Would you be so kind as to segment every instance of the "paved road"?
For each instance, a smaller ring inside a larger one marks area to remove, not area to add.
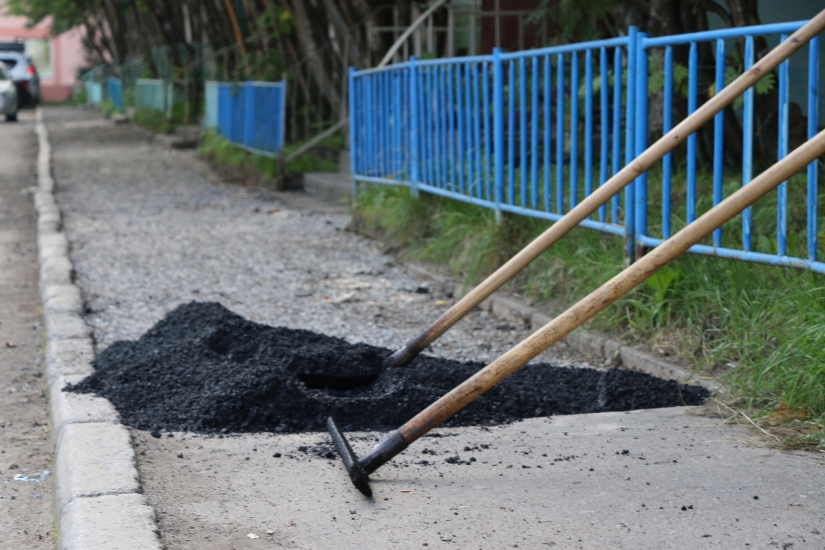
[[[14,480],[15,475],[30,476],[51,469],[52,450],[47,423],[47,407],[42,364],[43,333],[39,294],[37,289],[38,271],[36,240],[36,217],[29,188],[36,185],[35,162],[37,151],[33,111],[23,111],[17,124],[0,122],[0,481],[0,549],[49,548],[54,547],[52,499],[53,478],[49,477],[42,483]]]

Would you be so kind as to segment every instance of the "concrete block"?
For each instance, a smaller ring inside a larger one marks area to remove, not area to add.
[[[79,498],[132,493],[140,493],[139,479],[129,433],[124,426],[112,423],[76,423],[65,425],[56,436],[56,479],[58,503],[58,510],[62,511],[67,504]]]
[[[554,318],[538,311],[534,311],[531,313],[530,324],[531,330],[535,331],[541,328],[548,323]]]
[[[78,338],[61,340],[48,340],[45,357],[47,376],[50,380],[60,376],[79,375],[88,375],[94,371],[91,363],[94,358],[94,351],[91,338]]]
[[[567,336],[568,341],[577,349],[584,354],[595,357],[600,359],[604,357],[604,337],[600,335],[579,330]]]
[[[73,275],[73,266],[66,255],[53,255],[45,258],[41,258],[40,265],[40,286],[41,290],[51,285],[64,285],[72,283]]]
[[[78,338],[87,338],[91,337],[91,330],[85,322],[80,314],[67,312],[56,312],[45,317],[47,336],[49,341],[57,339],[58,340]]]
[[[306,193],[319,199],[331,202],[345,202],[350,200],[351,196],[351,181],[348,176],[335,172],[320,172],[318,173],[305,173],[303,176],[303,188]]]
[[[492,306],[491,311],[496,315],[511,322],[522,325],[525,325],[530,322],[532,314],[532,308],[522,302],[512,298],[501,296],[492,296]]]
[[[683,383],[689,382],[699,384],[714,392],[718,391],[719,387],[715,384],[707,380],[694,379],[692,373],[681,367],[662,360],[648,353],[625,346],[620,347],[621,358],[624,368],[643,372],[664,379],[671,379]]]
[[[49,383],[50,407],[52,426],[52,433],[58,435],[69,425],[89,423],[109,423],[116,424],[120,422],[120,417],[112,404],[107,399],[88,394],[81,394],[62,391],[69,384],[76,384],[86,378],[87,374],[60,376],[51,378]]]
[[[43,250],[47,249],[59,251],[62,250],[66,254],[69,248],[67,239],[63,233],[51,233],[53,234],[38,235],[37,240],[38,250]]]
[[[42,299],[44,306],[44,310],[50,313],[66,312],[81,315],[83,312],[83,302],[79,288],[73,284],[68,285],[50,285],[45,288],[43,292]]]
[[[605,339],[603,346],[603,351],[605,359],[610,360],[612,364],[617,366],[621,364],[622,359],[621,354],[622,343],[618,341],[610,339]]]
[[[60,231],[61,225],[59,220],[49,219],[42,219],[42,217],[38,221],[37,228],[38,234],[44,234],[57,233]]]
[[[61,512],[59,518],[59,534],[58,549],[63,550],[85,550],[96,549],[119,550],[160,550],[161,546],[156,525],[153,509],[147,504],[142,494],[119,494],[87,498],[78,498],[66,505]]]

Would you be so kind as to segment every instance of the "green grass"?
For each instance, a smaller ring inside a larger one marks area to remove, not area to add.
[[[103,114],[107,117],[109,117],[113,114],[117,112],[117,111],[114,105],[109,99],[103,101],[99,104],[99,108],[102,114]]]
[[[590,321],[587,327],[619,338],[630,344],[647,346],[655,352],[687,360],[697,371],[717,376],[738,395],[746,397],[750,410],[799,409],[820,425],[825,417],[825,277],[807,272],[688,254],[679,258]],[[404,187],[370,186],[357,198],[354,215],[361,228],[380,233],[405,257],[446,267],[451,274],[471,283],[479,282],[545,229],[549,223],[537,219],[506,215],[497,223],[493,211],[424,193],[415,200]],[[557,314],[621,271],[623,264],[623,239],[586,229],[577,228],[538,258],[507,286],[525,294],[550,313]],[[769,225],[770,196],[755,208],[754,220]],[[753,242],[769,249],[772,228],[760,225]],[[802,443],[824,445],[825,431],[809,437]],[[789,254],[800,253],[804,243],[789,242]],[[728,229],[724,244],[733,245],[735,232]],[[788,217],[792,228],[799,223],[795,212]]]
[[[274,181],[279,177],[279,159],[263,155],[254,154],[233,145],[224,138],[212,132],[207,132],[204,136],[199,151],[201,155],[214,161],[221,165],[243,167],[255,170],[262,174],[267,180]],[[286,178],[292,178],[311,171],[337,171],[337,152],[343,148],[343,140],[337,136],[333,136],[322,142],[317,147],[287,162],[285,169]],[[288,155],[290,151],[295,150],[300,144],[286,147],[284,152]]]
[[[174,133],[175,129],[175,124],[167,118],[164,113],[144,108],[137,108],[132,118],[132,122],[147,128],[155,133],[168,134]]]

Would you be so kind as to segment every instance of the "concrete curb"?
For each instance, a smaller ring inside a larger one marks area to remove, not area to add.
[[[69,245],[61,226],[60,210],[54,198],[54,184],[50,165],[51,153],[47,130],[42,119],[42,111],[38,108],[36,114],[39,151],[37,163],[38,185],[33,198],[38,216],[37,244],[40,267],[39,285],[46,327],[46,363],[52,431],[55,448],[55,471],[59,540],[59,550],[86,550],[92,548],[157,550],[161,548],[154,512],[141,493],[136,461],[128,430],[120,424],[120,417],[111,403],[104,398],[63,392],[65,384],[79,382],[93,371],[91,364],[94,354],[92,331],[84,322],[82,299],[79,288],[73,283],[74,271],[68,254]]]
[[[624,345],[620,342],[592,332],[578,330],[565,337],[564,341],[580,352],[603,360],[621,368],[644,372],[663,379],[672,379],[682,383],[691,382],[699,384],[715,393],[723,393],[722,389],[712,381],[695,377],[691,372],[677,365],[664,361],[653,355]],[[543,313],[515,297],[504,296],[500,293],[495,293],[480,304],[480,308],[508,321],[537,330],[552,320],[552,317]],[[434,273],[419,265],[407,264],[407,268],[413,275],[436,283],[444,290],[459,298],[467,293],[471,288]]]

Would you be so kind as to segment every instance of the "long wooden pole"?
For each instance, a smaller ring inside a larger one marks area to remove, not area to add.
[[[642,282],[663,266],[681,254],[808,164],[825,153],[825,129],[787,156],[639,260],[484,368],[403,425],[398,432],[407,445],[451,416],[542,352],[601,311]]]
[[[794,53],[825,28],[825,9],[762,58],[748,70],[705,103],[697,110],[657,141],[559,220],[445,312],[424,331],[385,361],[385,367],[405,366],[424,349],[470,311],[493,293],[567,233],[688,137],[736,98]]]

